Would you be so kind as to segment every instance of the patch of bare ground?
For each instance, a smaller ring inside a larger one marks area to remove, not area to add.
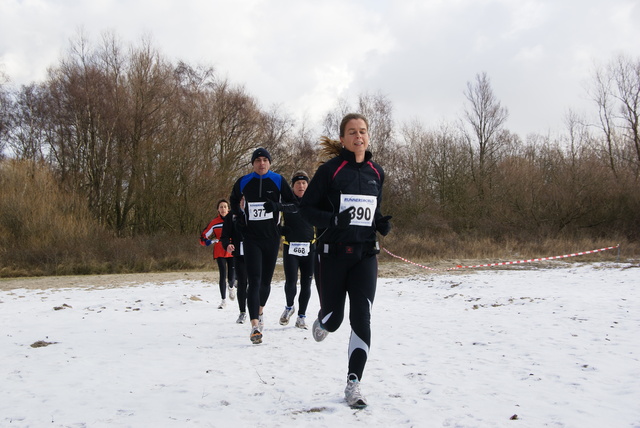
[[[63,276],[7,278],[0,278],[0,290],[70,288],[74,287],[85,288],[112,288],[126,286],[133,286],[148,283],[164,283],[182,280],[203,281],[214,283],[218,283],[218,270],[212,270],[142,273],[95,275]],[[504,269],[531,269],[550,268],[566,266],[566,262],[562,261],[539,262],[511,265],[471,268],[465,267],[496,263],[496,260],[444,260],[424,262],[418,261],[409,262],[393,259],[389,256],[381,255],[379,266],[379,277],[383,278],[404,277],[416,275],[433,275],[469,273],[489,269],[495,270]],[[284,281],[284,276],[281,259],[274,272],[273,281]],[[459,265],[466,268],[457,268]]]
[[[203,281],[217,283],[218,279],[218,271],[213,269],[208,271],[188,271],[118,274],[96,275],[62,276],[4,278],[0,278],[0,290],[27,289],[80,288],[110,288],[126,286],[133,286],[146,283],[163,283],[184,280]],[[379,277],[398,277],[421,274],[429,271],[405,262],[387,261],[381,260],[379,266]],[[284,281],[284,275],[281,263],[276,266],[273,281]]]
[[[77,288],[112,288],[126,286],[132,286],[147,283],[161,283],[182,280],[207,281],[217,281],[217,271],[196,271],[194,272],[186,271],[184,272],[167,272],[120,274],[65,276],[33,277],[7,278],[0,279],[0,290],[27,289]]]

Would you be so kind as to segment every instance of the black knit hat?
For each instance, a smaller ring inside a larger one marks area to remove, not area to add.
[[[257,148],[253,153],[251,159],[251,161],[252,165],[254,161],[259,157],[264,157],[268,159],[271,164],[271,157],[269,153],[266,149],[262,148]]]
[[[294,173],[291,179],[291,183],[292,187],[293,185],[296,181],[302,180],[305,180],[308,184],[309,180],[308,174],[304,171],[298,171]]]

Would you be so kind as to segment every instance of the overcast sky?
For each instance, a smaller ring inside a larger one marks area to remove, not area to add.
[[[395,121],[402,122],[417,119],[429,128],[462,116],[465,104],[464,89],[478,74],[486,71],[496,96],[509,111],[508,128],[521,135],[562,131],[564,116],[570,108],[579,113],[594,112],[585,90],[592,79],[595,65],[605,64],[621,53],[634,59],[640,58],[640,0],[317,0],[90,0],[0,0],[0,66],[16,86],[45,79],[47,66],[55,65],[81,30],[96,44],[105,31],[114,32],[125,45],[138,44],[146,34],[167,59],[213,66],[219,74],[242,86],[266,108],[276,104],[296,118],[306,116],[314,124],[343,97],[353,102],[362,93],[383,93],[393,103]]]

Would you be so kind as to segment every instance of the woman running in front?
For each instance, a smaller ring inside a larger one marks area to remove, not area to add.
[[[366,406],[367,402],[360,389],[360,383],[368,356],[371,339],[370,317],[376,289],[378,265],[377,256],[379,249],[376,232],[386,235],[390,230],[389,216],[382,216],[381,211],[382,190],[385,176],[382,167],[371,160],[372,154],[367,150],[369,145],[368,121],[365,116],[358,114],[348,114],[342,119],[339,130],[340,142],[339,154],[320,166],[311,181],[301,201],[301,213],[310,223],[318,228],[317,249],[317,284],[321,308],[312,328],[313,337],[318,342],[324,340],[328,333],[336,331],[344,319],[346,297],[349,296],[351,334],[349,342],[347,379],[345,398],[350,407],[361,408]]]

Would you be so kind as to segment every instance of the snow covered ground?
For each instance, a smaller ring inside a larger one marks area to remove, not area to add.
[[[0,290],[0,427],[345,427],[640,427],[640,269],[636,263],[574,264],[559,262],[546,270],[532,266],[433,274],[417,268],[414,276],[380,279],[372,318],[373,343],[361,387],[370,404],[363,410],[350,409],[344,402],[348,324],[319,344],[312,339],[310,331],[277,324],[284,305],[283,282],[275,282],[265,314],[264,344],[251,345],[248,324],[235,324],[238,311],[235,301],[220,311],[217,286],[206,281],[180,280],[115,287],[82,287]],[[315,290],[308,312],[310,324],[319,307]]]

